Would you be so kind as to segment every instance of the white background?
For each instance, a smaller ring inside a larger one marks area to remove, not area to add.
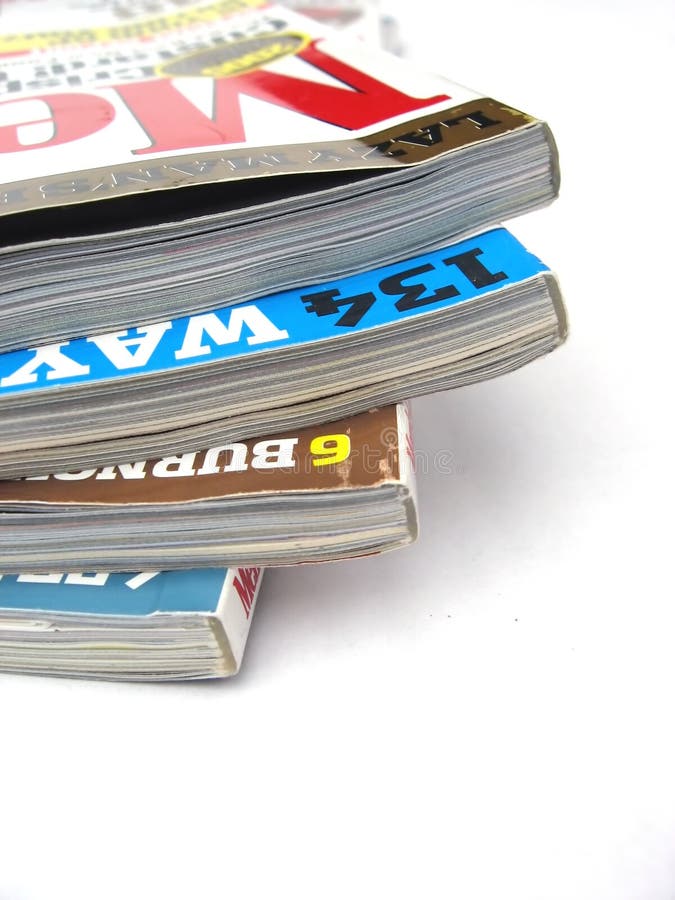
[[[675,20],[670,2],[495,0],[454,4],[419,0],[399,6],[410,55],[464,83],[549,120],[559,141],[564,180],[560,202],[514,225],[514,231],[560,273],[573,328],[568,345],[512,377],[414,403],[417,449],[450,454],[450,471],[420,474],[422,536],[415,547],[379,559],[268,573],[241,676],[225,684],[145,687],[3,676],[0,680],[0,900],[102,900],[148,898],[451,898],[458,900],[656,900],[675,897],[675,592],[673,588],[673,228],[673,68]]]

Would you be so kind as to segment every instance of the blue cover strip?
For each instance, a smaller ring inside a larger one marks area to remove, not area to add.
[[[128,573],[69,575],[64,574],[42,575],[0,575],[0,617],[3,609],[26,612],[56,612],[141,617],[162,612],[173,613],[180,612],[215,613],[228,570],[223,568],[173,571],[156,573]]]

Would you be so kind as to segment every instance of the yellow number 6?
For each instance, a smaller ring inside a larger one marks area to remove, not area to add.
[[[334,434],[330,435],[322,435],[313,439],[310,445],[310,451],[313,456],[320,457],[312,460],[312,465],[318,467],[341,462],[348,458],[351,448],[351,444],[350,437],[346,434]]]

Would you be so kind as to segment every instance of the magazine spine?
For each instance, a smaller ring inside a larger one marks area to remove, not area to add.
[[[241,567],[228,569],[216,612],[210,619],[211,627],[222,652],[222,671],[217,674],[228,675],[236,674],[240,669],[253,615],[258,598],[263,572],[261,567]]]
[[[408,402],[398,403],[396,409],[398,433],[399,479],[404,492],[410,533],[412,541],[418,537],[419,526],[417,511],[417,494],[415,452],[412,434],[410,405]]]

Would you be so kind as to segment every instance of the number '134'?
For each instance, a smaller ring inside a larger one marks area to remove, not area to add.
[[[458,296],[460,292],[454,284],[447,284],[426,295],[428,288],[419,276],[435,270],[435,266],[429,263],[407,269],[384,278],[378,284],[379,289],[384,295],[400,297],[393,306],[400,312],[412,310]],[[308,312],[321,316],[337,315],[343,307],[347,308],[334,325],[344,327],[355,327],[378,299],[371,291],[351,296],[340,296],[340,289],[328,289],[300,296]],[[444,265],[457,267],[475,288],[480,289],[504,280],[508,277],[504,272],[491,273],[477,257],[483,253],[478,247],[443,260]],[[414,278],[419,280],[409,284],[403,283]]]

